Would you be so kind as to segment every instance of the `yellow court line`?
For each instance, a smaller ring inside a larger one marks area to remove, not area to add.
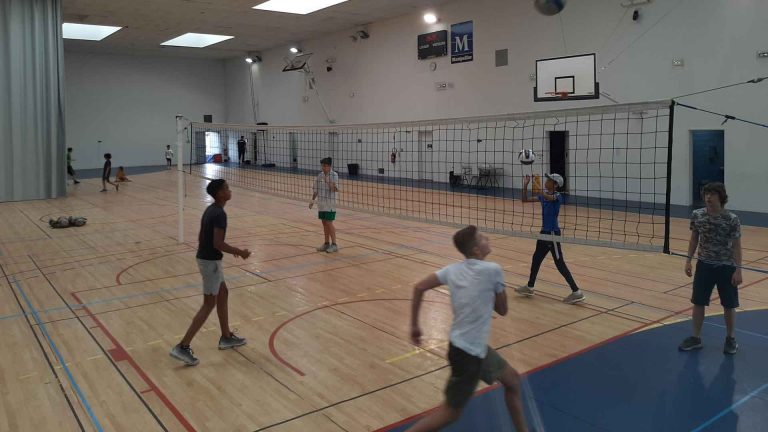
[[[37,374],[38,373],[30,373],[30,374],[19,376],[18,379],[20,379],[20,380],[29,378]]]
[[[87,360],[94,360],[100,358],[104,357],[102,356],[104,355],[100,354],[99,355],[88,357]]]
[[[157,344],[163,342],[162,340],[156,340],[154,341],[148,342],[145,344],[150,345]]]
[[[422,348],[418,348],[415,350],[396,357],[384,361],[387,363],[392,363],[403,360],[423,352],[428,352],[433,349],[444,347],[448,345],[448,342],[442,342],[428,347]]]
[[[278,312],[274,313],[274,316],[278,316],[287,315],[287,312],[281,311],[283,312]]]
[[[255,321],[256,321],[260,320],[264,318],[265,317],[261,316],[259,317],[255,317],[250,320]]]
[[[362,294],[358,294],[355,296],[359,297],[363,297],[368,295],[368,293],[360,293]]]

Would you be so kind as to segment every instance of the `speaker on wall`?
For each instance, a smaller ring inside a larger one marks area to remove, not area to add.
[[[204,120],[202,120],[206,123],[213,123],[213,116],[210,114],[205,114],[204,116]]]

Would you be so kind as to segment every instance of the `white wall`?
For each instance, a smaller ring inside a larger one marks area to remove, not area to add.
[[[224,61],[219,60],[92,54],[66,51],[65,57],[66,105],[66,123],[67,145],[74,148],[75,168],[95,168],[103,165],[103,153],[112,152],[113,166],[164,165],[164,149],[167,144],[176,144],[175,115],[179,113],[195,121],[203,121],[203,114],[212,114],[215,121],[226,121],[226,94]]]
[[[641,21],[633,22],[617,0],[585,0],[569,2],[561,17],[546,17],[537,14],[527,1],[479,0],[445,5],[438,12],[442,22],[432,26],[422,23],[419,13],[371,25],[369,40],[352,43],[348,31],[302,43],[305,50],[315,54],[311,61],[320,93],[332,118],[341,124],[382,122],[486,115],[611,103],[607,99],[585,102],[533,103],[531,74],[536,59],[570,54],[597,52],[600,88],[622,103],[662,99],[768,75],[768,60],[757,60],[755,51],[768,49],[768,28],[763,21],[768,14],[768,2],[761,0],[657,0],[642,9]],[[749,187],[763,182],[763,166],[768,158],[768,130],[731,121],[721,128],[719,118],[677,108],[674,140],[673,203],[689,205],[691,193],[690,129],[725,129],[726,149],[726,179],[733,209],[768,212],[768,189]],[[281,73],[285,47],[264,53],[264,63],[250,67],[238,59],[227,62],[228,99],[227,112],[228,122],[253,123],[248,72],[252,67],[255,94],[259,101],[259,120],[275,124],[328,124],[315,93],[306,90],[302,73]],[[416,60],[416,35],[467,20],[474,20],[475,61],[451,66],[448,56],[436,60],[437,71],[429,72],[429,61]],[[726,90],[681,100],[692,105],[765,122],[768,109],[768,83]],[[509,48],[510,64],[506,67],[493,67],[495,49]],[[453,88],[439,92],[434,89],[434,82],[449,81]],[[336,57],[333,72],[325,72],[325,58]],[[672,68],[672,58],[684,58],[685,68]],[[562,18],[565,39],[559,25]]]

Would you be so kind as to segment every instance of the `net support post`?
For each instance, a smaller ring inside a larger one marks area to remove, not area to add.
[[[184,127],[183,116],[177,114],[175,118],[176,122],[177,170],[177,214],[178,236],[178,244],[184,244],[184,217],[183,213],[184,209],[184,171],[182,158],[183,152],[183,141],[185,128]]]
[[[669,107],[668,140],[667,150],[666,185],[665,208],[665,217],[664,236],[663,253],[670,254],[670,234],[671,212],[671,184],[673,148],[674,134],[674,115],[676,102],[672,100]]]

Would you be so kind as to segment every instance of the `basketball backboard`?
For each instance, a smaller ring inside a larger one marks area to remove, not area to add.
[[[537,60],[536,65],[536,85],[534,89],[534,102],[572,100],[599,99],[599,85],[596,81],[595,53],[578,55]],[[567,93],[566,97],[561,96]]]
[[[283,72],[287,72],[291,71],[302,70],[305,68],[307,62],[312,55],[312,53],[307,53],[303,54],[299,54],[289,60],[286,60],[287,65],[283,68]]]

